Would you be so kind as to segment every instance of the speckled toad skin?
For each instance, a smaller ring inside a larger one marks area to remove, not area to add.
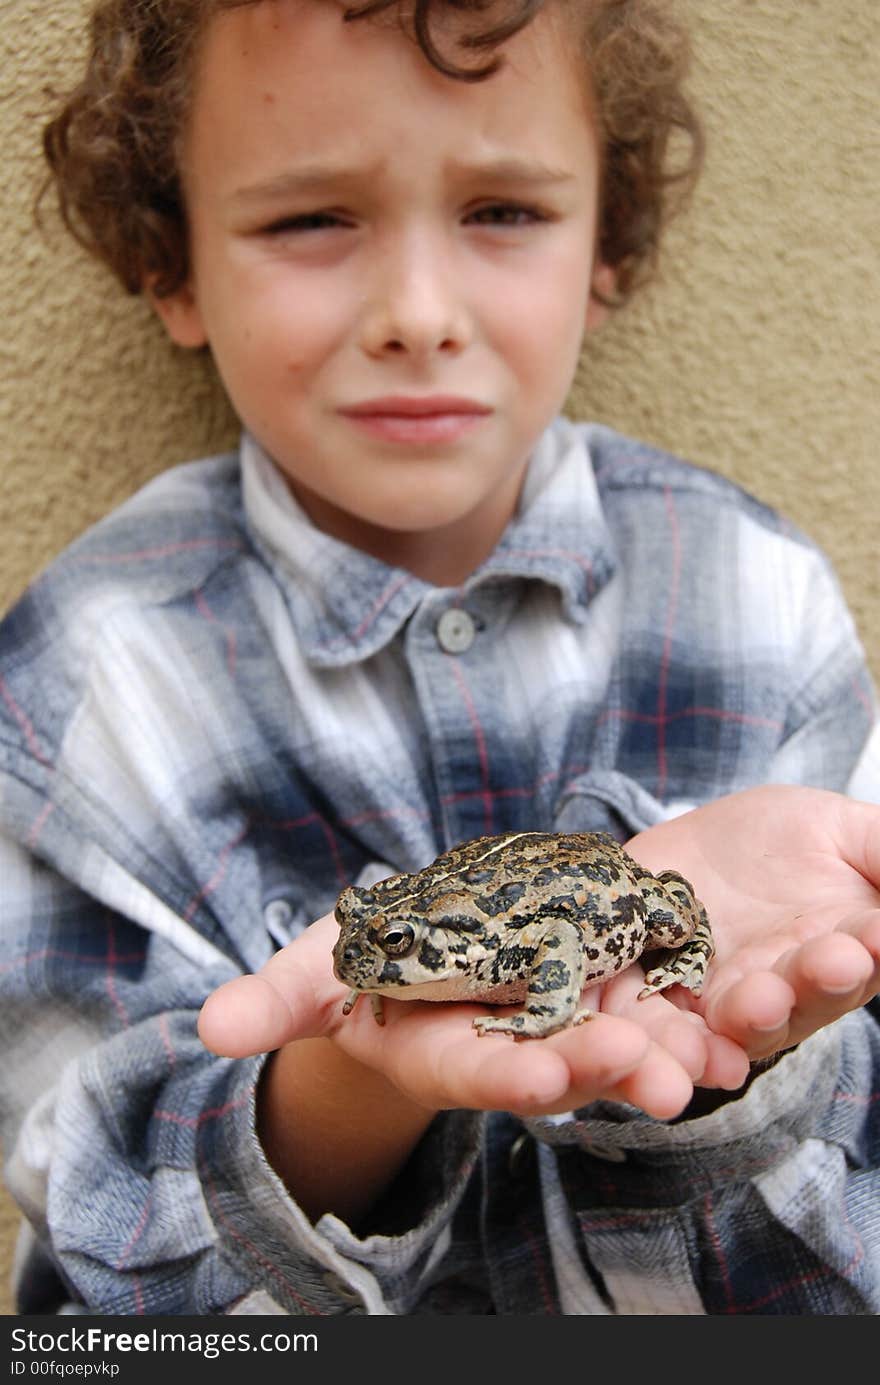
[[[679,982],[699,994],[714,947],[708,920],[688,881],[672,869],[653,876],[608,835],[525,832],[477,838],[443,854],[421,872],[390,877],[367,889],[351,886],[340,893],[335,915],[341,931],[333,953],[335,975],[352,988],[343,1008],[348,1014],[361,993],[371,993],[376,1020],[383,1022],[381,995],[440,1001],[463,1000],[509,1005],[525,1001],[520,1011],[478,1018],[473,1022],[479,1033],[498,1032],[521,1038],[540,1038],[590,1017],[578,1007],[583,986],[609,978],[655,947],[671,950],[646,977],[640,999]]]

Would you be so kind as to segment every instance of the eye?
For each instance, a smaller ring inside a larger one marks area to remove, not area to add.
[[[282,217],[265,227],[263,233],[270,236],[284,234],[306,234],[345,227],[351,224],[339,214],[331,211],[315,211]]]
[[[380,946],[387,955],[394,957],[404,956],[411,952],[415,944],[415,932],[411,924],[391,923],[385,927],[378,940]]]
[[[538,208],[527,204],[500,201],[486,204],[469,213],[467,219],[469,223],[492,227],[510,227],[517,228],[546,222],[550,218]]]

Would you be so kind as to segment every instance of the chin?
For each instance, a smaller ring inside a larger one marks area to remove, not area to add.
[[[465,521],[469,512],[458,507],[426,504],[425,498],[421,496],[419,503],[407,508],[398,503],[384,512],[376,521],[377,527],[402,536],[409,535],[413,537],[437,535]]]

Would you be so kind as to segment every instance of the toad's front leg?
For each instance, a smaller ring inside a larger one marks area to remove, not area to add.
[[[518,1038],[540,1038],[589,1018],[591,1011],[577,1012],[584,979],[585,964],[582,931],[579,925],[564,917],[542,919],[541,931],[536,943],[529,944],[525,939],[501,951],[497,960],[498,966],[511,972],[518,967],[527,980],[524,1009],[511,1014],[480,1017],[472,1021],[479,1034],[494,1032],[508,1034]]]

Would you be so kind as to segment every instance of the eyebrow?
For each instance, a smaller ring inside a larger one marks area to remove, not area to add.
[[[327,164],[316,164],[285,171],[275,176],[235,189],[229,200],[243,206],[282,199],[291,196],[319,193],[323,190],[364,181],[373,186],[379,173],[375,166],[362,167]],[[518,157],[502,157],[470,163],[455,163],[450,172],[463,180],[485,180],[504,184],[543,187],[571,182],[575,175],[567,170],[554,168],[541,162]]]
[[[555,168],[540,161],[519,157],[501,157],[483,162],[456,165],[455,171],[463,176],[482,177],[495,181],[506,183],[526,183],[537,185],[561,184],[573,181],[575,176],[571,171],[563,168]]]

